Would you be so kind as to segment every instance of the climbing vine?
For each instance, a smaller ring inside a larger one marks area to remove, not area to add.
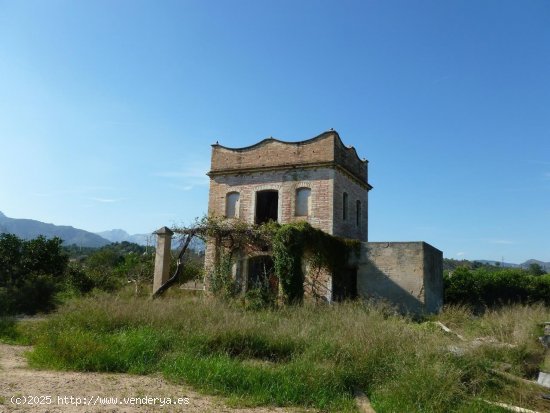
[[[220,252],[220,259],[209,278],[212,292],[218,295],[234,295],[235,289],[230,280],[230,271],[233,253],[240,250],[245,254],[256,251],[272,252],[275,274],[279,280],[281,288],[283,303],[288,304],[295,304],[303,302],[305,277],[302,267],[302,263],[307,254],[308,264],[314,269],[325,269],[333,274],[346,266],[351,252],[359,252],[360,241],[345,239],[333,236],[313,227],[309,223],[302,221],[294,223],[282,224],[271,222],[259,225],[252,225],[240,220],[228,220],[209,217],[204,218],[193,226],[185,228],[175,228],[174,232],[188,236],[198,236],[204,240],[213,239]]]
[[[272,247],[275,269],[276,274],[281,282],[284,302],[290,304],[298,303],[303,300],[304,292],[304,278],[302,262],[308,252],[309,262],[313,269],[327,269],[331,274],[347,266],[350,252],[359,250],[359,241],[345,239],[333,236],[313,227],[308,222],[302,222],[283,224],[274,235]]]

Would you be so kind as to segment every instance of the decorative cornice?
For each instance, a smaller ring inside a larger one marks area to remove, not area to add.
[[[338,170],[344,173],[362,187],[370,191],[373,187],[367,182],[335,162],[313,162],[311,163],[295,165],[297,164],[287,164],[274,166],[242,168],[229,168],[221,170],[210,171],[207,174],[211,179],[218,176],[229,175],[238,175],[262,172],[276,171],[298,169],[305,169],[328,168]]]

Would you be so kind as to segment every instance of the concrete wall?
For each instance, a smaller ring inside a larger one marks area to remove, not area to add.
[[[380,298],[398,306],[402,311],[416,313],[431,313],[439,311],[443,303],[442,256],[442,252],[428,244],[424,242],[369,242],[362,243],[361,254],[357,262],[358,267],[357,286],[359,296],[366,298]]]

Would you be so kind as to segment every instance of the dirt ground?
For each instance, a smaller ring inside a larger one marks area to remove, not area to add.
[[[296,410],[277,408],[248,408],[234,409],[225,405],[222,399],[199,394],[187,387],[169,383],[159,376],[139,376],[124,374],[64,372],[35,370],[28,368],[24,353],[29,347],[0,344],[0,413],[38,412],[43,413],[66,412],[70,413],[97,412],[221,412],[244,413],[271,413],[296,412]],[[169,405],[167,398],[174,404]]]

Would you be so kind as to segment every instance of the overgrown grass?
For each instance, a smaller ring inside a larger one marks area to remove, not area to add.
[[[29,345],[34,342],[41,328],[38,322],[23,322],[19,321],[14,317],[8,316],[6,317],[0,317],[0,342],[15,345]]]
[[[389,308],[358,303],[323,306],[306,305],[274,311],[247,311],[223,302],[198,297],[158,300],[120,299],[104,296],[69,302],[43,323],[33,338],[35,349],[30,355],[30,362],[37,367],[89,371],[113,371],[143,374],[158,371],[171,380],[192,385],[205,392],[222,395],[246,405],[302,406],[329,411],[355,411],[353,392],[356,387],[366,392],[378,412],[501,412],[500,408],[485,404],[482,399],[497,400],[541,410],[541,401],[535,398],[533,391],[491,373],[490,369],[507,362],[514,374],[530,378],[543,359],[542,348],[536,339],[540,322],[550,319],[550,310],[542,306],[504,308],[476,318],[464,308],[452,307],[436,317],[467,338],[465,343],[427,322],[421,323],[396,314]],[[490,336],[499,343],[484,342],[471,348],[464,344],[476,338]],[[459,356],[448,350],[453,346],[464,346]]]

